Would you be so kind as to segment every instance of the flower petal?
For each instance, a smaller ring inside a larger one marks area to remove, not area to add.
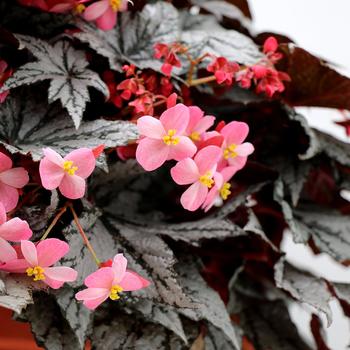
[[[123,278],[126,270],[127,264],[127,260],[124,256],[123,254],[118,254],[114,257],[113,261],[112,268],[114,272],[114,279],[113,284],[115,283],[119,283]]]
[[[109,7],[109,1],[107,0],[102,0],[89,5],[85,10],[83,16],[87,21],[94,21],[105,13]]]
[[[45,276],[45,280],[43,280],[43,282],[53,289],[58,289],[62,287],[65,282],[64,281],[60,281],[54,280],[50,278],[47,276]]]
[[[32,235],[32,231],[29,226],[27,222],[18,218],[13,218],[1,225],[0,226],[0,237],[10,241],[15,241],[28,240]]]
[[[31,241],[23,240],[21,242],[21,250],[24,257],[27,262],[32,266],[38,266],[38,262],[37,251],[35,245]]]
[[[183,207],[188,210],[190,211],[194,211],[198,209],[203,203],[208,193],[208,189],[205,185],[204,187],[199,181],[191,185],[182,195],[180,200]]]
[[[17,258],[17,254],[14,248],[4,239],[0,237],[0,263],[4,263],[12,260],[16,260]],[[0,268],[1,270],[1,266]]]
[[[247,136],[249,132],[249,127],[246,123],[242,122],[233,121],[226,125],[221,129],[221,133],[225,138],[228,145],[234,144],[238,145],[242,143],[245,139]]]
[[[21,188],[25,186],[29,181],[29,178],[28,173],[24,168],[20,167],[18,168],[13,168],[0,173],[0,181],[10,186],[17,188]]]
[[[73,165],[78,167],[78,168],[75,173],[75,175],[82,177],[84,179],[90,176],[94,169],[95,169],[96,161],[95,157],[91,149],[87,148],[80,148],[69,153],[64,159],[65,160],[73,161]]]
[[[222,155],[222,149],[216,146],[207,146],[199,151],[195,157],[194,160],[198,166],[199,172],[201,175],[207,173],[209,170],[211,173],[216,166],[220,159]]]
[[[0,173],[6,170],[7,170],[11,169],[13,164],[11,159],[6,155],[5,154],[0,152]]]
[[[166,133],[162,124],[159,120],[153,117],[149,116],[143,116],[137,120],[137,125],[140,135],[155,139],[161,139]]]
[[[68,253],[69,249],[69,245],[65,242],[61,240],[54,238],[50,238],[39,242],[36,247],[38,259],[39,266],[43,267],[47,267],[52,265],[59,261],[60,259]]]
[[[251,143],[247,142],[236,147],[235,151],[239,156],[244,157],[245,157],[253,153],[254,151],[254,147]]]
[[[160,120],[163,125],[166,132],[169,130],[174,129],[176,130],[176,134],[179,135],[183,134],[187,127],[189,122],[189,111],[188,107],[182,104],[178,104],[168,109],[164,112],[162,114],[160,118]]]
[[[223,168],[220,172],[223,177],[223,181],[226,182],[228,182],[233,176],[237,171],[237,168],[235,167],[229,166],[224,168]]]
[[[111,30],[115,27],[117,20],[117,12],[113,11],[114,10],[110,7],[108,7],[108,8],[104,14],[98,18],[96,20],[96,24],[99,29],[106,31]]]
[[[199,121],[200,121],[204,114],[204,113],[199,107],[195,106],[188,106],[190,115],[189,122],[187,127],[186,132],[188,135],[192,133],[195,129],[195,127]]]
[[[215,120],[215,117],[213,116],[204,116],[195,126],[193,131],[194,131],[200,134],[200,135],[210,128],[214,124]]]
[[[191,184],[197,181],[198,181],[200,175],[199,174],[198,168],[196,164],[193,159],[189,158],[187,158],[178,162],[171,170],[171,175],[173,179],[176,183],[180,185],[184,185]]]
[[[59,189],[63,196],[70,199],[78,199],[83,197],[85,193],[86,184],[84,179],[79,176],[75,175],[65,175],[59,187]]]
[[[63,163],[64,161],[62,157],[56,152],[50,148],[49,147],[43,149],[44,156],[53,163],[62,168],[63,167]]]
[[[136,152],[136,158],[139,163],[145,170],[150,171],[154,170],[160,167],[167,160],[169,152],[170,146],[167,146],[162,140],[158,140],[147,138],[143,138],[139,143]]]
[[[52,190],[58,187],[61,183],[65,174],[63,168],[55,163],[53,163],[47,156],[40,161],[39,170],[41,181],[44,188],[48,190]]]
[[[192,157],[196,152],[197,148],[190,138],[189,138],[185,136],[179,136],[179,142],[177,145],[169,146],[169,151],[168,160],[174,159],[178,161],[179,161],[188,157]]]
[[[107,299],[109,295],[109,290],[105,295],[93,300],[87,300],[83,303],[88,309],[93,310],[95,309]]]
[[[141,289],[146,287],[151,283],[140,276],[136,273],[131,271],[126,271],[126,272],[123,279],[119,284],[123,289],[123,291],[132,291]]]
[[[31,266],[25,259],[14,259],[16,260],[11,260],[7,262],[3,265],[0,265],[0,270],[8,272],[17,273],[23,273],[25,272],[27,268]]]
[[[17,189],[7,185],[0,182],[0,200],[4,206],[7,213],[8,212],[12,210],[17,206],[19,195]]]
[[[76,293],[75,298],[80,301],[83,300],[95,300],[95,299],[108,296],[110,292],[109,289],[103,288],[88,288]]]
[[[103,267],[86,277],[84,282],[87,287],[94,288],[96,287],[101,288],[105,288],[109,290],[112,287],[115,274],[112,268],[110,267]]]
[[[0,225],[6,222],[7,218],[6,211],[4,206],[2,202],[0,202]]]
[[[234,158],[229,158],[228,161],[229,165],[236,168],[236,171],[241,170],[245,165],[247,161],[247,157],[242,157],[238,156]]]
[[[72,282],[76,280],[78,272],[73,269],[69,267],[63,266],[59,266],[57,267],[48,267],[44,269],[44,275],[50,278],[51,280],[63,282]]]

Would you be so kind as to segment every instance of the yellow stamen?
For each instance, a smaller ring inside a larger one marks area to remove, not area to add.
[[[212,178],[212,174],[209,172],[208,172],[204,175],[200,176],[199,180],[200,182],[200,183],[209,188],[211,188],[214,183],[214,180]]]
[[[231,184],[226,182],[225,182],[221,188],[220,191],[220,195],[223,200],[227,200],[228,196],[231,194],[230,187],[231,189]]]
[[[86,7],[86,6],[82,4],[77,4],[79,5],[76,5],[74,9],[74,13],[78,14],[82,14],[85,11]]]
[[[73,166],[73,161],[64,161],[63,166],[64,171],[69,175],[71,175],[71,176],[75,174],[75,173],[78,169],[78,167],[77,166]]]
[[[122,292],[123,290],[123,288],[122,287],[118,285],[114,285],[110,290],[110,294],[109,296],[111,300],[116,300],[120,299],[120,297],[118,293]]]
[[[113,11],[116,12],[120,9],[122,2],[122,0],[110,0],[110,5]]]
[[[169,130],[167,135],[163,137],[163,140],[166,145],[177,145],[179,143],[180,139],[179,137],[174,137],[176,133],[176,131],[175,129],[171,129]]]
[[[223,153],[223,157],[226,159],[230,158],[234,158],[238,155],[235,151],[235,150],[237,147],[237,145],[236,144],[232,144],[226,148],[225,149]]]
[[[30,277],[34,276],[33,280],[36,281],[46,280],[45,279],[44,270],[43,268],[39,266],[35,266],[34,268],[29,267],[26,271],[27,275]]]
[[[190,136],[191,140],[194,141],[200,141],[201,138],[199,133],[197,132],[192,132]]]

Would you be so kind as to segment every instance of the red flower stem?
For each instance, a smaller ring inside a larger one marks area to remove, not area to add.
[[[97,257],[97,256],[84,231],[81,225],[78,217],[76,213],[72,204],[73,203],[69,203],[68,205],[72,213],[74,220],[76,226],[84,242],[84,243],[90,252],[97,266],[100,267],[101,262]]]
[[[216,80],[216,79],[215,75],[212,75],[207,77],[196,79],[191,81],[187,81],[187,82],[189,85],[190,86],[195,86],[211,82]]]
[[[66,212],[67,206],[66,204],[64,207],[60,209],[60,210],[56,215],[55,217],[49,226],[44,233],[40,240],[45,240],[53,228],[57,223],[61,216]]]

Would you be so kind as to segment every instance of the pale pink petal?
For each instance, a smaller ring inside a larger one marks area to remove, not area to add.
[[[242,122],[233,121],[226,125],[222,128],[221,133],[225,138],[228,145],[234,144],[238,145],[242,143],[245,139],[247,136],[249,132],[249,127],[246,123]]]
[[[16,217],[16,218],[11,219],[0,226],[0,237],[10,241],[15,241],[28,240],[32,235],[32,231],[29,226],[27,222]]]
[[[254,146],[250,143],[246,142],[236,147],[235,151],[239,156],[244,157],[245,157],[253,153],[254,151]]]
[[[169,130],[174,129],[176,130],[176,134],[179,135],[183,134],[187,127],[189,122],[189,111],[188,107],[182,104],[178,104],[173,107],[168,109],[161,115],[160,120],[163,125],[166,132]]]
[[[96,24],[99,29],[106,31],[111,30],[115,27],[117,20],[117,12],[113,11],[114,10],[110,7],[108,7],[108,8],[104,14],[98,18],[96,20]]]
[[[21,251],[26,261],[32,266],[38,266],[37,250],[36,249],[35,245],[31,241],[23,240],[21,242]]]
[[[190,134],[194,131],[195,127],[201,119],[203,117],[204,113],[199,107],[195,106],[188,106],[190,115],[189,121],[186,132],[188,133],[186,134]]]
[[[179,136],[179,142],[177,145],[169,146],[169,151],[168,160],[175,159],[173,160],[179,161],[188,157],[191,157],[196,153],[197,149],[196,145],[193,143],[191,139],[186,136]]]
[[[136,150],[136,158],[139,163],[145,170],[150,171],[154,170],[160,167],[168,159],[169,150],[171,146],[167,146],[162,140],[158,140],[147,138],[145,138],[140,141]]]
[[[247,157],[243,157],[237,156],[233,158],[229,158],[228,161],[229,165],[235,167],[237,171],[243,168],[245,165],[247,161]]]
[[[0,152],[0,173],[6,170],[11,169],[13,164],[11,159],[6,155]]]
[[[108,0],[102,0],[89,5],[85,10],[83,16],[87,21],[93,21],[100,17],[101,16],[106,12],[110,5]]]
[[[127,260],[124,256],[123,254],[118,254],[114,257],[113,261],[112,268],[114,272],[114,279],[113,284],[116,284],[120,282],[123,278],[126,270],[127,264]]]
[[[189,158],[187,158],[178,162],[171,170],[171,175],[173,179],[176,183],[180,185],[184,185],[191,184],[197,181],[198,181],[199,177],[200,177],[197,165],[196,164],[193,159]]]
[[[7,218],[6,211],[4,206],[2,202],[0,202],[0,225],[6,222]]]
[[[25,259],[14,259],[16,260],[11,260],[7,262],[3,265],[0,265],[0,270],[8,272],[19,273],[23,273],[25,272],[27,268],[31,266]]]
[[[43,267],[47,267],[52,265],[59,261],[60,259],[68,253],[69,249],[69,245],[65,242],[61,240],[54,238],[50,238],[39,242],[36,247],[37,251],[38,260],[39,266]]]
[[[45,276],[45,280],[43,280],[43,282],[53,289],[57,289],[61,288],[64,284],[65,283],[64,281],[60,281],[54,280],[50,278],[47,276]]]
[[[0,200],[4,206],[7,213],[8,212],[12,210],[16,207],[18,202],[19,194],[17,189],[7,185],[0,182]]]
[[[222,149],[216,146],[207,146],[199,151],[196,155],[194,159],[198,167],[200,175],[201,174],[202,175],[208,172],[209,170],[211,173],[216,166],[222,156]]]
[[[215,117],[213,116],[205,116],[197,123],[193,130],[201,135],[203,133],[211,127],[212,127],[215,121]]]
[[[86,185],[85,180],[79,176],[75,175],[70,175],[66,174],[63,179],[59,187],[61,194],[67,198],[72,199],[78,199],[83,197],[85,193]]]
[[[198,181],[191,185],[182,195],[180,200],[183,207],[188,210],[190,211],[194,211],[198,209],[203,203],[208,193],[208,187],[204,186]]]
[[[77,271],[69,267],[63,266],[59,266],[57,267],[46,267],[44,270],[44,275],[51,279],[55,281],[68,282],[72,282],[76,280],[77,276]]]
[[[126,271],[126,272],[123,279],[119,284],[123,289],[123,291],[132,291],[141,289],[147,287],[150,283],[136,273],[131,271]]]
[[[237,171],[237,169],[236,167],[232,167],[228,166],[230,167],[226,167],[220,171],[220,172],[223,177],[223,182],[228,182],[233,176]]]
[[[109,290],[111,288],[113,284],[113,280],[115,275],[113,269],[110,267],[103,267],[86,277],[84,282],[87,287],[94,288],[96,287],[101,288],[105,288]]]
[[[137,120],[137,125],[140,135],[155,139],[161,139],[166,133],[162,124],[159,120],[153,117],[149,116],[143,116]]]
[[[210,189],[206,198],[202,206],[202,207],[206,213],[208,211],[212,208],[216,201],[219,195],[219,190],[215,185],[214,187]]]
[[[60,167],[63,167],[63,163],[64,161],[62,157],[56,152],[50,148],[47,148],[43,149],[44,156],[46,157],[53,163]]]
[[[94,300],[98,298],[104,297],[108,297],[110,293],[110,289],[102,288],[96,288],[92,287],[94,288],[88,288],[76,293],[75,298],[80,301],[85,300]]]
[[[80,148],[69,153],[64,159],[64,160],[73,161],[73,166],[77,166],[78,168],[75,173],[75,175],[82,177],[84,179],[90,176],[94,169],[95,169],[96,161],[95,157],[91,149],[87,148]]]
[[[57,188],[61,183],[65,174],[63,168],[55,163],[53,163],[47,156],[40,161],[39,170],[41,181],[44,188],[48,190],[52,190]]]
[[[29,178],[28,173],[24,168],[20,167],[18,168],[13,168],[0,173],[0,181],[10,186],[17,188],[21,188],[25,186],[29,181]]]
[[[87,300],[82,303],[88,308],[88,309],[93,310],[95,309],[107,299],[108,299],[109,295],[109,291],[108,293],[106,292],[107,293],[103,296],[99,298],[97,298],[93,300]]]
[[[17,259],[17,254],[15,250],[7,241],[0,237],[0,262],[3,263],[13,260]],[[0,268],[1,270],[1,266]]]
[[[75,5],[73,4],[75,3],[61,3],[63,4],[58,4],[50,8],[50,12],[57,13],[62,13],[67,12],[73,9]]]

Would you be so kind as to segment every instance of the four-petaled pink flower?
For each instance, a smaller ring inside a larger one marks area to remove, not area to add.
[[[195,211],[202,205],[206,198],[209,189],[213,186],[214,182],[213,175],[214,177],[218,162],[222,156],[222,149],[216,146],[209,146],[200,150],[193,159],[191,158],[187,158],[180,161],[171,169],[171,176],[176,183],[180,185],[192,185],[181,195],[181,203],[184,208],[191,211]]]
[[[239,66],[236,62],[230,62],[224,57],[216,57],[212,63],[207,66],[207,70],[210,72],[214,73],[216,80],[219,84],[226,83],[227,86],[232,85],[235,73],[239,71],[240,67]]]
[[[16,168],[12,168],[13,164],[11,159],[7,156],[0,152],[0,200],[5,208],[6,212],[13,210],[16,206],[18,202],[19,195],[18,190],[23,187],[28,183],[29,179],[28,172],[24,168],[20,167]]]
[[[77,293],[75,298],[82,301],[86,307],[92,310],[98,307],[102,303],[109,298],[113,300],[118,300],[120,297],[118,293],[138,290],[149,286],[149,282],[134,272],[127,270],[127,259],[121,254],[117,254],[114,259],[111,267],[103,267],[98,270],[87,277],[84,283],[88,288]]]
[[[190,137],[193,142],[196,142],[201,141],[202,137],[203,134],[213,125],[215,121],[215,117],[213,116],[204,116],[204,113],[199,107],[195,106],[190,106],[189,108],[190,116],[188,125],[186,129],[186,134]]]
[[[76,280],[77,276],[77,272],[73,268],[62,266],[58,266],[50,267],[67,254],[69,250],[69,245],[65,242],[54,238],[41,241],[36,245],[32,242],[24,240],[21,241],[21,250],[22,258],[11,260],[0,266],[0,269],[8,272],[21,273],[25,272],[28,276],[33,277],[33,281],[41,281],[54,289],[58,289],[66,282],[72,282]]]
[[[45,156],[40,162],[39,170],[42,184],[45,189],[52,190],[58,187],[62,195],[70,199],[75,199],[82,198],[85,193],[86,184],[85,179],[91,175],[95,167],[96,161],[92,150],[87,148],[81,148],[73,151],[63,158],[55,151],[49,148],[45,148],[43,151]]]
[[[197,149],[193,142],[186,136],[184,135],[189,122],[189,108],[182,104],[179,104],[166,110],[161,116],[159,120],[150,116],[145,116],[138,119],[137,126],[141,136],[144,136],[139,142],[136,152],[136,159],[146,171],[151,171],[157,169],[167,160],[174,159],[178,161],[188,157],[192,157],[195,153]]]
[[[127,0],[100,0],[93,3],[86,8],[83,15],[87,21],[95,21],[98,28],[107,31],[112,29],[115,27],[117,20],[117,13],[120,12],[126,11],[128,2]]]
[[[245,166],[247,160],[247,156],[254,152],[254,147],[251,143],[247,142],[243,143],[247,136],[249,132],[249,128],[246,123],[234,121],[229,123],[222,128],[220,132],[224,139],[222,146],[223,152],[223,161],[220,165],[220,168],[222,168],[227,164],[236,168],[237,171],[241,169]]]

